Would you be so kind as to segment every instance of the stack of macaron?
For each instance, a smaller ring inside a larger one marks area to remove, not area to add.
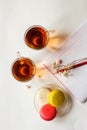
[[[58,113],[58,108],[61,108],[61,105],[62,107],[65,101],[65,96],[64,92],[60,89],[59,88],[55,88],[53,89],[52,87],[52,90],[49,84],[48,86],[40,88],[37,92],[35,96],[35,106],[39,113],[42,119],[47,120],[45,121],[49,121],[55,118]]]

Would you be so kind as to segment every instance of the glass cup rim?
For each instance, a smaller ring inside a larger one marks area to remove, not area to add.
[[[26,29],[24,35],[24,41],[27,46],[31,48],[36,50],[40,50],[44,48],[45,47],[46,47],[47,43],[48,45],[49,37],[49,32],[44,26],[40,25],[32,25]],[[32,28],[36,28],[34,27],[38,27],[44,30],[46,33],[47,38],[45,46],[42,47],[43,48],[33,48],[30,46],[28,45],[30,44],[26,43],[25,36],[26,38],[26,35],[30,29],[31,31]]]
[[[36,73],[36,66],[33,60],[29,59],[31,58],[21,56],[21,57],[15,59],[12,64],[11,67],[11,72],[13,76],[17,81],[24,82],[30,81],[33,77],[34,79],[34,77]],[[23,59],[27,59],[33,64],[34,68],[34,74],[31,78],[23,80],[20,80],[20,77],[19,79],[17,75],[17,77],[14,75],[12,70],[14,65],[18,60],[22,60]]]

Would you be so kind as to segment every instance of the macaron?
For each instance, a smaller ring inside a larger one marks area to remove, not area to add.
[[[35,97],[35,103],[39,106],[41,106],[48,103],[48,94],[52,91],[48,88],[44,87],[42,88],[40,88],[36,94]]]
[[[53,90],[49,93],[48,98],[48,103],[55,107],[59,107],[60,106],[64,103],[65,97],[64,93],[60,90],[58,89],[54,90]]]
[[[56,108],[49,104],[46,104],[42,106],[39,112],[40,115],[42,119],[47,120],[45,121],[49,121],[55,118],[57,113],[57,112]]]

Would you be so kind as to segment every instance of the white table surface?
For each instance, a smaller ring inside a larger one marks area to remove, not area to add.
[[[81,24],[86,20],[87,16],[87,0],[6,0],[0,0],[0,54],[1,58],[0,65],[0,75],[1,73],[0,80],[0,130],[37,130],[35,129],[42,130],[87,130],[87,122],[86,124],[87,116],[87,103],[83,104],[79,103],[76,99],[73,98],[73,105],[71,111],[65,116],[54,120],[49,122],[47,122],[41,119],[39,115],[36,111],[34,107],[34,96],[38,88],[45,84],[55,82],[54,78],[49,75],[48,78],[46,78],[42,80],[35,78],[31,81],[24,83],[19,82],[14,79],[11,73],[11,66],[16,57],[16,52],[19,51],[21,52],[21,55],[31,58],[35,63],[40,62],[42,62],[42,59],[47,55],[53,52],[47,52],[45,49],[38,51],[33,50],[26,46],[24,42],[23,37],[25,31],[29,26],[34,25],[42,25],[48,29],[56,29],[59,33],[60,34],[65,34],[69,35]],[[26,88],[26,84],[31,85],[30,89]]]

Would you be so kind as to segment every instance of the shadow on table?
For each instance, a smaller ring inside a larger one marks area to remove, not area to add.
[[[61,48],[64,44],[64,42],[68,36],[64,34],[60,34],[59,36],[58,34],[54,36],[55,37],[50,38],[47,46],[46,45],[46,50],[51,51],[49,52],[54,52],[60,49],[61,49]]]

